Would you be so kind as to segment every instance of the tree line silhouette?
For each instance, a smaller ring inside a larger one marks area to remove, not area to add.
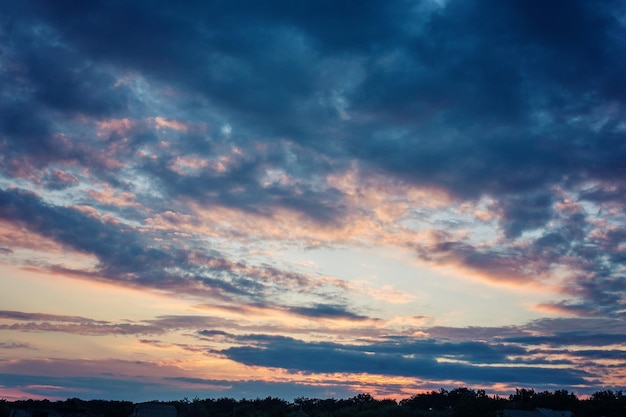
[[[528,410],[543,408],[572,411],[576,417],[626,417],[626,394],[621,390],[617,391],[607,390],[597,392],[587,398],[581,399],[566,390],[536,392],[532,389],[517,389],[515,393],[508,396],[488,395],[481,389],[457,388],[449,391],[444,389],[414,395],[400,401],[389,399],[378,400],[365,393],[346,399],[321,399],[300,397],[291,402],[275,397],[236,400],[232,398],[204,399],[197,398],[155,403],[168,404],[175,406],[179,417],[377,417],[381,416],[396,417],[496,417],[499,411],[507,409]],[[0,399],[0,417],[10,417],[12,409],[56,409],[59,416],[80,414],[86,417],[130,417],[136,404],[128,401],[84,400],[73,398],[65,401],[31,400],[9,401]]]

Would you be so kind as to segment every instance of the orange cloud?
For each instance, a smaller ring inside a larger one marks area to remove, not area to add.
[[[99,203],[120,207],[133,207],[137,208],[142,207],[136,200],[136,196],[134,193],[126,192],[117,192],[110,187],[107,186],[101,191],[93,189],[87,191],[88,195]]]

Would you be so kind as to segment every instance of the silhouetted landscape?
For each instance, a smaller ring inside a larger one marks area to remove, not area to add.
[[[440,417],[527,416],[622,417],[626,415],[626,396],[622,390],[615,391],[607,390],[599,391],[586,398],[579,398],[573,393],[563,390],[537,392],[532,389],[517,389],[515,393],[508,396],[488,395],[481,389],[458,388],[449,391],[444,389],[420,394],[398,401],[390,399],[375,399],[366,392],[347,399],[335,399],[297,398],[292,402],[272,397],[252,399],[212,398],[201,399],[197,398],[166,402],[154,401],[149,403],[162,405],[163,409],[178,417],[370,417],[381,416],[400,417],[425,416]],[[74,398],[63,401],[35,400],[6,401],[0,399],[0,417],[161,417],[169,415],[152,406],[150,411],[138,412],[138,404],[129,401],[97,400],[84,400]]]

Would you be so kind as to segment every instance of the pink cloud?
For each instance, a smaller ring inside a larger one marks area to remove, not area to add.
[[[116,191],[109,187],[106,187],[101,191],[93,189],[86,191],[88,195],[99,203],[120,207],[133,207],[138,208],[142,206],[136,200],[136,196],[134,193],[121,191],[120,192]]]
[[[190,130],[190,126],[187,124],[178,120],[172,119],[166,119],[162,117],[155,117],[154,120],[157,128],[167,128],[182,132],[186,132]]]

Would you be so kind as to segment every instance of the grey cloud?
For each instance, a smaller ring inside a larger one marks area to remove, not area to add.
[[[4,247],[0,247],[0,254],[9,255],[14,253],[14,251],[12,249]]]

